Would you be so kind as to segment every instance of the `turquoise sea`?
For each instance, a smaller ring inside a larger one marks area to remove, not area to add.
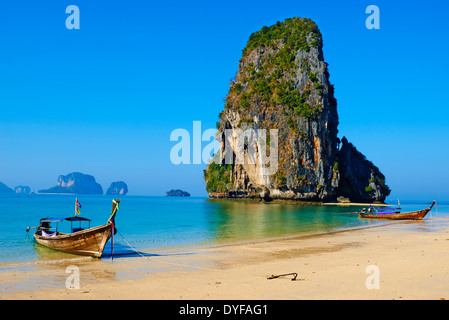
[[[361,206],[342,206],[285,204],[238,200],[215,200],[194,197],[186,198],[139,196],[123,196],[121,200],[120,208],[116,217],[116,225],[119,232],[114,236],[114,255],[123,255],[136,253],[130,247],[147,252],[158,249],[190,245],[232,242],[315,233],[320,233],[358,227],[374,225],[386,222],[361,219],[354,214],[346,214],[360,210]],[[14,263],[31,262],[72,256],[45,248],[36,243],[33,238],[34,230],[25,231],[27,227],[38,226],[40,218],[73,216],[75,205],[75,195],[0,195],[0,267]],[[91,226],[103,225],[110,216],[113,196],[86,196],[77,196],[81,206],[81,216],[92,219]],[[437,204],[422,223],[423,231],[438,227],[439,222],[449,220],[449,202],[437,202]],[[401,201],[402,212],[427,208],[429,204],[422,202]],[[62,222],[59,226],[61,231],[69,230],[70,222]],[[104,252],[105,257],[110,256],[110,241]]]

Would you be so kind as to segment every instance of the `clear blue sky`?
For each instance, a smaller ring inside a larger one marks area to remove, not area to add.
[[[170,133],[178,127],[192,131],[192,121],[201,121],[203,130],[215,127],[231,79],[235,76],[242,50],[252,32],[290,17],[309,17],[317,23],[323,35],[325,59],[328,63],[338,105],[340,137],[345,136],[386,175],[392,199],[449,199],[449,129],[448,68],[449,46],[448,1],[438,1],[260,1],[94,1],[90,0],[26,1],[15,0],[2,3],[0,10],[0,180],[9,186],[28,185],[35,190],[55,186],[58,175],[77,171],[90,174],[106,189],[112,181],[125,180],[132,195],[160,195],[172,188],[184,189],[197,196],[206,196],[202,173],[205,165],[173,165],[170,161],[170,150],[176,143],[170,141]],[[365,8],[372,3],[380,7],[380,30],[367,30]],[[74,4],[80,8],[80,30],[67,30],[65,7]]]

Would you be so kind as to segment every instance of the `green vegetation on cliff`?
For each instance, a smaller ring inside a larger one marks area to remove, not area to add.
[[[208,192],[223,192],[227,191],[232,188],[231,182],[232,182],[231,172],[232,166],[230,165],[221,165],[211,162],[206,170],[204,170],[204,178],[207,183],[206,188]]]
[[[322,93],[322,87],[317,78],[317,72],[311,72],[307,59],[297,57],[297,52],[301,50],[309,52],[311,47],[317,48],[322,45],[322,36],[317,26],[312,20],[305,18],[291,18],[270,27],[264,27],[259,31],[252,34],[243,51],[243,55],[240,62],[244,63],[254,51],[260,51],[260,59],[257,65],[251,61],[243,68],[235,80],[231,82],[231,87],[226,102],[226,108],[232,108],[238,110],[248,110],[251,104],[257,103],[265,106],[284,107],[285,112],[307,118],[317,117],[324,106],[310,97],[312,91]],[[301,91],[295,88],[294,78],[298,69],[310,78],[306,88]]]
[[[290,55],[301,49],[305,51],[310,51],[310,45],[317,46],[321,40],[321,35],[317,26],[311,19],[294,17],[294,18],[287,19],[282,23],[278,21],[275,25],[268,27],[264,26],[260,31],[251,34],[246,46],[243,50],[243,56],[247,55],[252,50],[258,47],[275,47],[279,45],[279,41],[283,41],[285,46],[284,47],[283,53],[280,57],[286,61],[291,57]],[[311,32],[313,35],[313,42],[309,44],[306,38]]]
[[[335,169],[342,174],[342,176],[338,190],[339,195],[350,198],[354,201],[361,201],[368,200],[371,198],[379,198],[379,194],[385,197],[389,195],[391,191],[387,184],[385,182],[385,176],[380,172],[379,168],[370,161],[351,143],[344,136],[342,139],[342,146],[337,155],[338,160],[345,165],[340,166],[338,163]]]
[[[219,130],[224,128],[226,112],[230,111],[238,113],[240,117],[236,127],[246,128],[255,126],[253,114],[264,114],[266,118],[276,119],[279,114],[283,115],[281,121],[266,120],[258,123],[258,128],[272,129],[273,128],[282,129],[284,133],[295,139],[299,138],[305,141],[309,138],[306,131],[299,123],[310,120],[317,120],[328,102],[323,100],[324,93],[324,87],[318,75],[318,66],[316,58],[321,51],[322,43],[322,36],[317,26],[312,20],[305,18],[292,18],[268,27],[264,27],[259,31],[252,34],[243,50],[237,75],[230,84],[230,88],[226,99],[225,110],[219,114],[220,120],[216,125]],[[224,167],[214,163],[209,166],[204,175],[208,192],[224,192],[229,190],[232,185],[232,168]],[[280,165],[274,181],[279,186],[287,186],[288,169]],[[299,178],[293,180],[295,184],[306,184],[307,180],[302,172]],[[290,163],[289,155],[281,152],[280,157],[280,163]],[[304,78],[304,85],[298,85],[298,77]],[[331,92],[331,101],[333,102],[333,88],[329,88]],[[315,59],[310,59],[311,54]]]
[[[224,136],[223,129],[238,130],[254,129],[277,130],[278,143],[276,172],[268,176],[262,176],[256,164],[225,164],[224,154],[236,159],[236,152],[242,152],[230,145],[231,151],[223,142],[220,159],[210,164],[204,172],[207,190],[212,197],[252,197],[308,200],[318,201],[331,200],[343,194],[356,200],[374,200],[383,201],[390,190],[385,184],[385,178],[376,167],[354,149],[345,141],[343,150],[339,150],[337,101],[334,96],[334,88],[329,79],[329,74],[322,50],[323,43],[321,34],[317,26],[312,20],[305,18],[291,18],[260,30],[252,34],[243,50],[236,76],[231,82],[224,109],[219,115],[217,127]]]

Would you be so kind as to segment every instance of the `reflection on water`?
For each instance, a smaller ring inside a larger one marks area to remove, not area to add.
[[[268,203],[241,200],[237,201],[223,200],[209,200],[210,206],[207,218],[208,219],[209,241],[229,241],[283,236],[301,233],[311,233],[331,231],[341,228],[347,228],[382,223],[381,221],[364,220],[360,219],[353,213],[358,211],[360,207],[349,206],[345,207],[335,206]]]
[[[286,203],[269,203],[247,200],[213,200],[201,198],[141,197],[126,196],[122,201],[116,220],[118,232],[114,238],[114,255],[118,258],[111,263],[111,242],[106,245],[103,259],[97,259],[64,253],[49,249],[36,243],[31,232],[25,233],[26,226],[33,226],[43,216],[62,216],[61,209],[74,208],[70,196],[54,196],[36,195],[32,197],[12,197],[0,196],[0,224],[3,228],[0,232],[0,292],[7,292],[11,290],[46,286],[51,287],[64,287],[67,277],[66,268],[70,265],[79,266],[83,274],[83,285],[96,281],[128,278],[136,275],[120,272],[116,267],[122,258],[141,256],[167,255],[166,247],[177,247],[172,250],[178,254],[181,246],[203,243],[239,241],[334,231],[347,228],[370,226],[388,223],[394,231],[401,232],[407,230],[422,232],[440,231],[449,227],[449,202],[439,203],[423,221],[404,221],[396,222],[366,219],[360,219],[354,212],[360,211],[361,206],[342,206],[310,205]],[[84,216],[92,219],[92,226],[102,224],[109,216],[111,198],[104,196],[86,196],[82,198]],[[403,212],[419,210],[430,206],[422,203],[408,203],[401,202]],[[24,281],[15,281],[17,273],[24,270],[27,275]]]
[[[156,249],[214,242],[228,242],[332,231],[340,229],[385,224],[385,221],[358,218],[357,214],[350,214],[361,210],[361,206],[347,206],[300,204],[277,202],[268,203],[251,200],[221,200],[191,197],[187,198],[132,196],[122,197],[120,208],[116,218],[116,225],[119,232],[114,238],[114,255],[127,256],[135,253],[127,244],[140,251],[151,252]],[[35,226],[43,216],[68,216],[73,215],[74,196],[40,195],[13,197],[0,194],[0,224],[3,228],[0,232],[0,266],[14,262],[46,261],[65,259],[72,255],[51,250],[36,244],[31,233],[24,232],[27,226]],[[83,196],[79,199],[83,205],[82,216],[92,219],[92,226],[104,224],[109,216],[112,196]],[[437,202],[437,205],[425,219],[423,224],[413,224],[419,231],[430,232],[439,225],[447,225],[447,221],[441,219],[449,218],[449,203]],[[426,208],[430,204],[401,202],[403,212]],[[110,257],[110,242],[106,245],[105,258]]]
[[[428,218],[423,220],[408,220],[400,221],[400,224],[397,225],[397,230],[403,230],[406,226],[405,230],[411,230],[428,233],[429,232],[436,232],[441,231],[449,227],[449,218]]]
[[[49,261],[67,259],[79,257],[79,256],[72,254],[59,251],[51,249],[37,243],[38,242],[33,242],[33,248],[37,256],[39,261]]]

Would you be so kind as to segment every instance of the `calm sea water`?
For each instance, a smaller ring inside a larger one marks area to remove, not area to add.
[[[247,201],[212,200],[204,198],[182,198],[166,197],[126,196],[121,199],[120,209],[117,214],[116,224],[119,231],[114,238],[114,255],[133,253],[128,244],[138,250],[147,250],[189,245],[250,240],[310,233],[318,233],[377,224],[386,222],[359,219],[356,215],[347,213],[358,211],[361,207],[355,206],[296,205],[292,204],[262,203]],[[60,258],[61,253],[39,246],[33,239],[34,230],[25,231],[28,226],[33,227],[39,225],[39,218],[74,216],[75,195],[0,195],[0,266],[18,262],[27,262]],[[91,218],[91,226],[103,225],[110,216],[113,196],[79,196],[78,200],[82,205],[81,216]],[[438,202],[438,208],[434,208],[431,215],[426,217],[426,223],[437,223],[441,220],[449,219],[449,202]],[[430,205],[422,203],[402,202],[403,212],[421,209]],[[60,231],[67,231],[70,227],[70,222],[61,222],[59,226]],[[110,251],[110,241],[105,250],[106,257]]]

